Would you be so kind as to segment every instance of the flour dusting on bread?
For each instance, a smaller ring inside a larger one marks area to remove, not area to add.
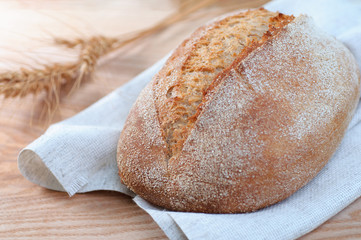
[[[220,19],[206,27],[204,31],[198,31],[195,38],[186,42],[176,50],[175,55],[182,55],[180,60],[182,63],[171,61],[158,73],[159,77],[153,86],[157,94],[156,99],[156,105],[159,115],[159,119],[169,150],[169,158],[173,157],[177,157],[182,149],[184,143],[193,127],[198,115],[197,110],[202,101],[207,89],[218,75],[232,64],[236,58],[237,59],[244,49],[253,42],[259,41],[266,32],[271,28],[280,27],[277,25],[285,19],[293,20],[293,17],[289,17],[263,9],[240,12]]]

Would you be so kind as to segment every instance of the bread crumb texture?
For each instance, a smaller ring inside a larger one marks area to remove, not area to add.
[[[303,186],[317,174],[332,156],[341,140],[351,119],[359,97],[360,75],[356,62],[352,55],[341,43],[314,26],[312,20],[306,16],[294,17],[258,9],[229,14],[199,29],[175,51],[163,68],[142,92],[132,109],[120,137],[118,148],[118,162],[121,181],[137,194],[154,204],[171,210],[216,213],[251,212],[278,202],[286,198]]]

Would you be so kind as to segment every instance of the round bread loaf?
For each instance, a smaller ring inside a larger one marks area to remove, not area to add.
[[[344,45],[315,26],[308,16],[293,17],[260,9],[233,13],[222,17],[200,28],[177,48],[165,65],[141,93],[130,112],[119,140],[117,159],[121,181],[138,195],[152,203],[170,210],[212,213],[233,213],[254,211],[285,199],[314,178],[332,156],[346,131],[359,98],[360,75],[355,59]]]

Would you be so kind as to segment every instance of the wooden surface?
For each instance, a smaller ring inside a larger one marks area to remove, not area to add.
[[[41,99],[34,100],[31,96],[21,100],[17,99],[5,100],[0,98],[0,239],[154,239],[166,239],[166,237],[151,217],[134,204],[130,198],[120,193],[101,191],[77,195],[71,198],[65,193],[47,190],[28,181],[19,173],[17,166],[17,156],[20,150],[42,134],[45,130],[44,123],[38,119],[43,105]],[[0,2],[0,30],[2,34],[0,42],[1,69],[15,68],[22,64],[36,63],[34,59],[41,61],[62,61],[71,59],[75,53],[68,52],[63,55],[60,50],[50,45],[51,37],[58,35],[68,37],[90,36],[94,34],[113,36],[152,25],[177,9],[180,1],[161,0],[141,1],[130,0],[105,2],[92,0],[93,1],[30,1]],[[175,47],[193,30],[203,22],[215,16],[235,8],[260,7],[266,0],[223,1],[209,8],[201,10],[186,19],[155,35],[142,40],[135,46],[130,46],[106,58],[98,67],[92,81],[86,83],[74,94],[62,100],[59,111],[55,115],[51,122],[59,121],[77,113],[132,78],[155,62]],[[361,200],[359,199],[343,211],[312,232],[301,239],[361,239]]]

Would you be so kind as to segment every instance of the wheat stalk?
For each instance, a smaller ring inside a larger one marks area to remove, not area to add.
[[[113,38],[102,36],[96,36],[86,39],[81,39],[69,40],[56,38],[55,43],[71,48],[80,47],[80,52],[76,61],[62,64],[55,63],[42,65],[40,68],[21,68],[17,71],[11,71],[0,73],[0,95],[4,95],[5,98],[14,97],[23,97],[33,93],[36,97],[41,92],[46,92],[46,101],[49,113],[55,110],[59,106],[60,98],[60,94],[63,90],[71,88],[70,93],[79,87],[84,78],[93,72],[98,61],[101,57],[109,53],[135,41],[160,31],[182,19],[186,16],[202,8],[210,5],[215,0],[201,0],[197,1],[187,0],[179,7],[180,10],[166,18],[161,22],[149,28],[126,37],[117,38]]]

